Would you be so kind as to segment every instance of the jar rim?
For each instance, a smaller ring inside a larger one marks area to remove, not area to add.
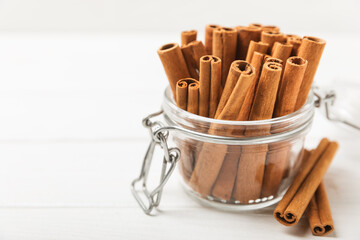
[[[311,91],[307,100],[305,104],[301,108],[294,112],[290,114],[279,117],[263,120],[240,121],[228,120],[222,120],[211,118],[205,117],[191,113],[180,108],[176,104],[172,96],[172,92],[169,86],[164,90],[164,99],[167,101],[163,101],[162,108],[170,108],[178,113],[179,117],[189,119],[206,124],[210,124],[212,123],[217,124],[221,124],[225,126],[230,125],[252,126],[280,124],[291,121],[295,121],[300,118],[307,114],[311,111],[314,106],[314,95],[312,91]]]

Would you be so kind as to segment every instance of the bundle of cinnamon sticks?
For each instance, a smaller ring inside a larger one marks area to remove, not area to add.
[[[306,36],[302,38],[296,35],[281,33],[279,27],[251,24],[247,26],[239,26],[232,28],[215,25],[205,26],[205,42],[197,40],[197,30],[185,31],[181,33],[181,45],[175,43],[165,44],[157,51],[165,71],[177,106],[186,111],[204,117],[222,120],[243,121],[263,120],[285,116],[298,110],[306,103],[326,42],[319,38]],[[256,199],[263,198],[271,199],[279,195],[280,186],[289,173],[291,149],[290,143],[261,144],[254,146],[233,146],[213,143],[181,142],[183,176],[190,186],[204,198],[210,196],[225,202],[245,204],[254,203]],[[248,137],[272,135],[275,130],[270,127],[255,129],[225,129],[227,136]],[[208,134],[216,135],[218,130],[210,126]]]

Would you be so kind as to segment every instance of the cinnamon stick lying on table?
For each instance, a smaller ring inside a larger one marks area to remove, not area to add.
[[[235,59],[236,58],[237,38],[237,32],[235,29],[231,28],[227,28],[221,27],[223,28],[218,28],[213,31],[213,40],[212,55],[216,56],[220,58],[222,62],[222,87],[224,87],[230,67],[232,63]]]
[[[321,182],[338,148],[338,142],[331,142],[326,139],[322,139],[318,146],[307,161],[304,164],[301,170],[296,177],[282,199],[274,210],[274,218],[284,225],[289,226],[296,225],[305,211],[310,201]]]
[[[213,33],[214,29],[219,28],[221,27],[217,25],[207,25],[205,28],[205,47],[207,54],[211,55],[212,54],[213,40]]]
[[[267,150],[268,148],[266,144],[255,146],[243,146],[238,166],[236,179],[233,194],[233,198],[241,203],[247,203],[252,200],[255,200],[260,197]],[[249,117],[249,120],[263,120],[272,118],[277,92],[282,70],[281,66],[280,66],[270,62],[264,64],[262,70]],[[245,130],[245,136],[270,135],[270,128],[268,129],[263,127],[263,129],[255,131],[251,128]]]
[[[312,233],[317,236],[322,236],[326,235],[330,233],[334,230],[334,227],[329,203],[325,189],[324,183],[321,182],[310,202],[307,208],[307,216]]]
[[[162,46],[157,52],[163,65],[166,74],[171,88],[173,93],[174,97],[176,96],[176,85],[179,79],[186,78],[190,77],[190,74],[187,67],[184,57],[180,48],[178,44],[174,43],[170,43]]]
[[[269,44],[268,53],[269,54],[271,54],[273,46],[275,42],[282,42],[286,41],[284,34],[280,33],[281,32],[267,31],[263,31],[261,34],[261,42],[267,43]]]
[[[222,144],[204,143],[197,159],[193,173],[190,180],[190,184],[194,190],[201,194],[204,197],[208,196],[217,178],[227,152],[227,146]],[[234,112],[239,111],[244,100],[247,92],[254,79],[254,70],[252,66],[244,61],[234,61],[231,68],[233,72],[229,74],[227,85],[232,83],[234,81],[229,81],[230,78],[237,78],[233,88],[234,90],[230,92],[228,99],[216,119],[229,120],[234,117]],[[226,86],[223,93],[224,95],[226,89],[232,90]],[[210,128],[209,134],[212,134],[213,129]]]
[[[296,110],[302,107],[305,103],[308,97],[308,94],[311,88],[314,77],[322,55],[323,51],[325,47],[326,43],[325,41],[319,38],[305,36],[303,39],[301,44],[298,50],[298,56],[303,58],[307,60],[308,64],[302,84],[300,88],[300,92],[297,101],[296,106]]]
[[[238,37],[237,40],[237,52],[236,59],[243,60],[245,60],[248,50],[250,42],[252,41],[256,42],[260,41],[262,29],[259,27],[251,26],[253,27],[248,26],[250,27],[238,27],[236,28]],[[246,60],[246,61],[250,61],[248,60]]]
[[[199,80],[200,84],[199,101],[199,115],[201,116],[213,118],[214,117],[217,106],[220,99],[221,79],[221,59],[215,56],[210,55],[206,55],[200,58],[200,76]]]
[[[181,32],[181,46],[187,45],[189,43],[193,41],[196,41],[197,35],[197,31],[195,30],[191,30],[189,31],[185,31]]]
[[[251,40],[249,44],[248,51],[246,56],[246,60],[247,62],[251,62],[254,52],[258,52],[261,53],[266,54],[269,46],[269,44],[261,42],[262,41],[256,42]]]
[[[295,107],[297,98],[307,65],[307,61],[299,57],[291,57],[287,59],[282,79],[280,83],[273,115],[274,118],[284,116],[295,111]],[[280,143],[274,143],[269,145],[269,151],[267,155],[266,164],[264,174],[261,197],[277,196],[276,195],[288,165],[290,150],[288,143]]]

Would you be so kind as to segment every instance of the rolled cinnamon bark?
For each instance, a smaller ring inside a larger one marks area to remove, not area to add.
[[[250,27],[236,27],[238,39],[237,40],[237,54],[236,59],[243,60],[245,60],[248,51],[249,45],[251,41],[257,42],[260,41],[262,29],[259,27],[251,26],[253,27],[248,26]],[[247,60],[245,61],[250,61],[248,60]]]
[[[199,104],[199,83],[197,82],[193,82],[188,85],[188,96],[187,111],[194,114],[198,114]]]
[[[218,144],[204,143],[203,148],[204,150],[200,151],[193,173],[190,180],[190,184],[193,188],[196,191],[204,197],[208,196],[218,176],[224,161],[227,151],[227,146],[222,144]],[[234,61],[231,67],[236,67],[240,73],[236,82],[234,89],[231,93],[223,109],[220,113],[217,119],[228,120],[235,120],[237,113],[233,115],[233,112],[239,111],[248,90],[251,85],[255,75],[253,67],[244,61]],[[207,150],[209,149],[208,145],[211,146],[211,151]],[[231,82],[227,82],[227,84],[231,84]]]
[[[330,233],[334,230],[333,220],[332,219],[330,207],[326,192],[325,187],[322,181],[319,186],[311,200],[307,208],[307,216],[312,233],[316,236],[322,236],[326,235]]]
[[[280,28],[276,26],[272,25],[264,25],[266,26],[262,26],[263,31],[269,31],[276,32],[280,32]]]
[[[198,73],[200,62],[200,58],[205,55],[206,55],[206,51],[204,46],[202,42],[200,41],[192,41],[192,42],[186,45],[181,47],[182,52],[188,69],[190,74],[192,78],[197,79],[199,79],[199,75]]]
[[[254,79],[253,84],[250,88],[246,97],[238,115],[236,119],[238,121],[245,121],[249,119],[249,116],[252,104],[254,99],[255,91],[257,86],[263,63],[263,60],[264,54],[258,52],[254,52],[250,65],[254,67],[255,75]]]
[[[307,61],[305,59],[298,57],[290,57],[286,62],[285,67],[278,91],[273,117],[282,117],[295,111],[295,106],[301,83],[302,82],[307,65]],[[273,143],[269,145],[269,150],[267,156],[264,174],[262,190],[261,196],[263,197],[276,196],[285,172],[286,172],[289,161],[291,146],[286,142],[279,142],[277,143]]]
[[[249,93],[254,90],[256,83],[256,74],[254,67],[244,61],[240,61],[241,65],[245,65],[245,71],[240,77],[224,108],[220,114],[218,118],[225,120],[237,120],[238,116],[243,116],[247,119],[240,119],[243,120],[247,120],[249,115],[250,108],[252,102],[248,99],[245,99],[251,97]],[[219,174],[215,183],[212,191],[212,195],[223,200],[230,200],[232,193],[234,185],[237,172],[237,167],[239,158],[240,148],[239,146],[228,146],[226,155],[220,170]],[[245,105],[250,105],[250,106],[243,106]]]
[[[286,115],[291,113],[295,111],[295,107],[301,84],[302,83],[307,66],[308,62],[304,59],[300,57],[291,57],[287,59],[281,84],[279,87],[274,113],[273,117],[278,117]]]
[[[261,42],[262,41],[256,42],[251,40],[249,44],[248,51],[246,56],[246,60],[247,62],[251,62],[254,52],[258,52],[261,53],[266,54],[269,46],[269,44]]]
[[[249,201],[253,201],[260,197],[266,157],[266,153],[268,148],[267,144],[255,146],[244,146],[239,161],[237,175],[233,193],[233,198],[242,203],[248,203]],[[278,85],[280,80],[282,67],[270,62],[264,64],[262,70],[256,91],[253,103],[249,117],[249,120],[263,120],[272,118],[277,93]],[[265,128],[260,131],[249,128],[245,130],[245,136],[265,135],[270,134],[270,128]]]
[[[268,55],[267,55],[265,56],[264,57],[264,63],[268,63],[270,62],[278,65],[282,67],[283,65],[283,61],[280,59],[273,57],[272,57]]]
[[[244,61],[239,60],[235,60],[231,65],[225,87],[224,88],[216,111],[215,118],[219,118],[218,117],[223,110],[235,86],[240,76],[244,70],[242,70],[243,63]]]
[[[305,36],[303,39],[301,44],[298,50],[298,56],[303,58],[307,60],[308,64],[300,90],[296,105],[296,110],[302,107],[305,103],[307,99],[309,91],[310,91],[314,77],[322,55],[323,51],[325,47],[326,43],[325,41],[319,38]]]
[[[182,79],[177,82],[176,89],[176,103],[178,107],[186,111],[187,109],[187,103],[188,83],[185,81],[187,80]]]
[[[224,87],[230,67],[232,63],[235,59],[236,58],[237,38],[237,32],[235,29],[231,28],[227,28],[221,27],[223,28],[218,28],[213,31],[213,46],[212,51],[214,52],[211,54],[220,58],[222,63],[222,87]]]
[[[293,50],[292,48],[291,56],[297,56],[298,49],[300,46],[302,41],[301,37],[296,35],[292,35],[288,34],[289,35],[286,35],[287,40],[286,43],[293,45]]]
[[[268,53],[269,54],[271,54],[273,46],[275,42],[282,42],[286,41],[286,39],[283,33],[272,31],[266,31],[264,30],[261,34],[261,42],[267,43],[269,44]]]
[[[249,24],[249,27],[257,27],[262,29],[263,27],[263,25],[259,23],[253,23]]]
[[[335,142],[330,142],[326,139],[323,139],[308,160],[305,163],[302,169],[298,174],[280,202],[274,211],[274,218],[284,225],[289,226],[296,225],[303,214],[311,199],[322,180],[338,148],[338,144]]]
[[[166,44],[161,47],[160,48],[157,52],[163,65],[166,74],[171,88],[173,93],[175,99],[176,93],[176,83],[181,79],[190,77],[190,74],[187,67],[184,57],[180,48],[178,44],[174,43],[169,43],[171,44]]]
[[[181,32],[181,46],[187,45],[189,43],[193,41],[196,41],[197,35],[197,31],[195,30],[191,30],[189,31],[185,31]]]
[[[218,28],[222,28],[218,25],[207,25],[205,29],[205,47],[207,54],[211,55],[212,54],[213,40],[213,33],[214,29]]]
[[[199,84],[200,82],[199,103],[199,116],[209,117],[213,118],[219,101],[220,96],[221,82],[221,61],[218,57],[210,55],[206,55],[200,58],[200,79]]]
[[[293,45],[285,43],[277,42],[275,42],[272,49],[272,57],[277,58],[283,61],[284,64],[286,61],[290,56],[292,51]]]

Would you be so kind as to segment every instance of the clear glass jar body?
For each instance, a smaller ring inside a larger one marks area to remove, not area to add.
[[[211,119],[192,114],[177,107],[173,100],[171,91],[166,89],[162,106],[164,113],[164,117],[167,124],[181,130],[171,132],[169,139],[173,145],[179,149],[181,153],[180,161],[178,167],[181,173],[186,191],[192,196],[204,204],[225,210],[245,210],[262,208],[278,202],[289,186],[293,178],[299,170],[301,164],[305,137],[310,129],[314,114],[313,94],[310,96],[306,104],[296,112],[282,117],[259,121],[230,121]]]

